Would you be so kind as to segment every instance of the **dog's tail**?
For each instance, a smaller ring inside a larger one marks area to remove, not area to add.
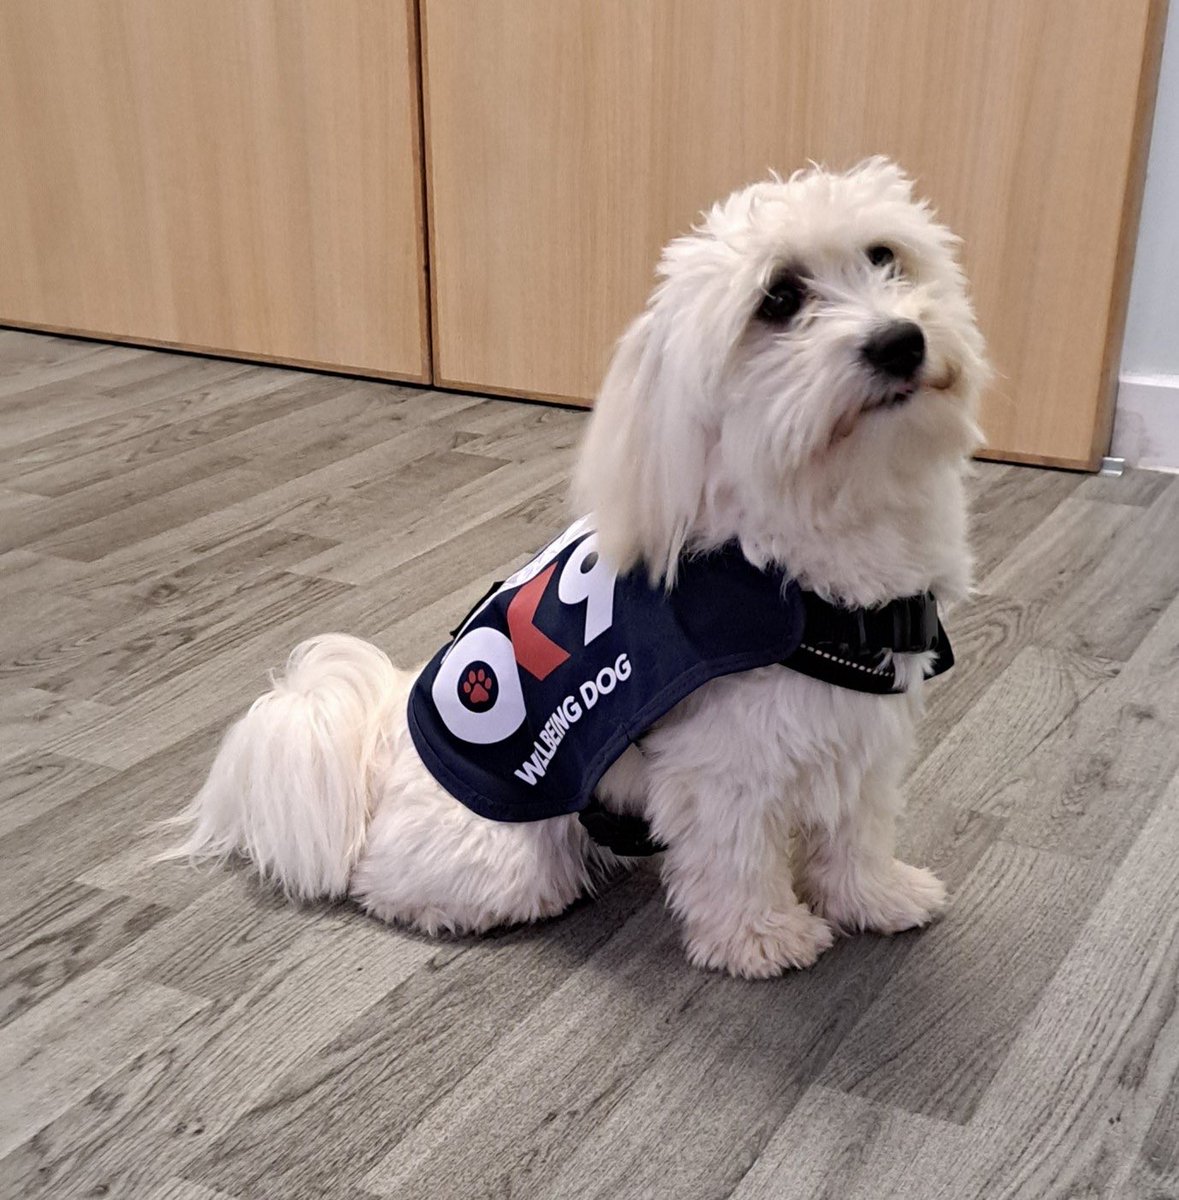
[[[237,853],[251,860],[263,878],[273,880],[293,899],[339,896],[347,891],[349,876],[364,846],[376,773],[388,763],[394,704],[403,691],[401,676],[384,653],[365,641],[339,633],[306,640],[291,651],[285,671],[226,735],[203,787],[175,824],[189,827],[185,842],[161,858],[221,859]]]

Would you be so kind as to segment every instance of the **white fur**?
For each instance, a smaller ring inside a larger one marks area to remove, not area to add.
[[[972,412],[987,369],[951,236],[911,194],[912,185],[893,164],[875,158],[842,176],[818,168],[749,187],[714,207],[695,231],[666,248],[651,303],[622,339],[590,422],[574,484],[575,507],[595,513],[604,553],[619,568],[642,566],[670,586],[680,554],[739,539],[750,561],[786,565],[808,588],[851,604],[868,605],[931,589],[946,602],[964,595],[971,576],[961,475],[978,438]],[[662,873],[693,962],[756,978],[810,965],[840,930],[894,931],[926,923],[944,906],[945,888],[929,873],[892,856],[903,772],[923,702],[924,655],[896,663],[907,693],[885,698],[840,689],[778,667],[716,679],[684,701],[606,774],[599,795],[614,809],[644,813],[667,846]],[[574,816],[517,826],[483,820],[452,799],[428,775],[408,738],[404,703],[413,678],[362,641],[334,634],[296,648],[285,676],[228,735],[202,791],[184,817],[192,831],[178,853],[200,859],[241,853],[295,897],[352,895],[374,915],[427,930],[477,930],[559,914],[616,860],[592,846]],[[929,351],[916,393],[902,406],[875,408],[883,386],[859,356],[864,341],[879,324],[901,317],[921,324]],[[762,290],[784,264],[807,277],[811,300],[789,327],[769,327],[755,317]],[[903,271],[872,268],[864,251],[877,242],[893,247]]]
[[[332,634],[305,641],[291,651],[284,674],[228,732],[206,782],[178,822],[193,827],[182,852],[196,857],[224,857],[238,851],[253,861],[263,878],[273,878],[292,899],[346,895],[351,873],[365,845],[373,795],[390,763],[389,739],[396,736],[395,706],[404,679],[381,650],[351,636]]]

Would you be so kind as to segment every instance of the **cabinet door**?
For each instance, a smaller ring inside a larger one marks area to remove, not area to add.
[[[0,322],[413,379],[429,378],[419,141],[416,15],[410,0],[0,0]]]
[[[1161,35],[1162,5],[1152,0],[533,0],[422,0],[437,379],[449,384],[587,402],[596,390],[613,341],[645,301],[659,247],[714,199],[774,169],[786,173],[812,159],[843,167],[869,154],[886,153],[903,163],[966,242],[965,258],[1000,378],[985,402],[984,423],[993,455],[1015,459],[1091,467],[1107,445],[1144,138]]]

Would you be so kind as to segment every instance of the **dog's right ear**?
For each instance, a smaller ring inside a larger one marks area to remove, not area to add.
[[[644,565],[652,582],[673,583],[679,557],[700,509],[704,485],[706,437],[701,400],[702,379],[696,365],[698,349],[669,343],[667,317],[656,304],[636,319],[620,340],[598,396],[582,446],[574,478],[573,498],[579,512],[594,514],[603,553],[620,572]]]

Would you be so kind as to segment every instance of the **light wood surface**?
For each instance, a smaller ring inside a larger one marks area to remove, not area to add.
[[[291,907],[238,870],[200,871],[149,862],[170,836],[155,826],[197,788],[222,730],[301,636],[338,628],[372,638],[400,662],[420,659],[484,591],[564,525],[563,487],[584,413],[0,331],[0,1079],[0,1196],[215,1200],[518,1197],[522,1200],[645,1200],[659,1196],[783,1200],[1162,1200],[1179,1194],[1175,1123],[1179,1107],[1179,677],[1179,571],[1160,549],[1179,540],[1179,481],[1138,472],[1116,480],[981,463],[971,485],[980,568],[979,594],[948,618],[959,666],[932,687],[902,830],[902,852],[937,868],[956,894],[944,919],[918,935],[844,938],[813,970],[753,985],[689,968],[650,863],[556,921],[478,939],[434,941],[377,924],[346,905]]]
[[[843,167],[870,153],[887,153],[906,165],[946,219],[966,240],[965,258],[1000,377],[985,403],[984,422],[992,455],[1091,468],[1107,445],[1125,293],[1161,32],[1162,0],[741,0],[565,0],[422,0],[436,381],[586,401],[595,393],[612,343],[645,300],[659,247],[714,199],[774,169],[787,172],[813,158]]]
[[[19,324],[413,379],[429,378],[418,100],[416,16],[413,0],[54,0],[0,0],[0,323]]]

